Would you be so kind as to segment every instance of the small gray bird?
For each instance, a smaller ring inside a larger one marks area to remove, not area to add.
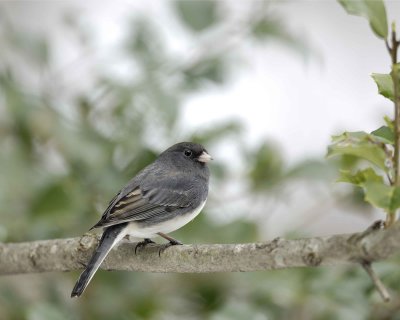
[[[108,207],[103,214],[99,222],[90,229],[104,227],[102,236],[98,246],[86,268],[80,276],[71,293],[71,297],[80,296],[109,252],[121,239],[127,235],[145,239],[134,249],[154,242],[150,239],[159,235],[170,242],[163,248],[182,243],[166,234],[180,228],[195,218],[200,212],[204,206],[208,195],[209,173],[207,162],[212,159],[204,147],[200,144],[188,142],[183,142],[174,145],[166,150],[151,164],[146,167],[127,183],[110,202]]]

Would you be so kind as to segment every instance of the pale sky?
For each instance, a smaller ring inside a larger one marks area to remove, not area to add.
[[[331,135],[346,130],[353,131],[362,130],[371,131],[382,125],[381,116],[385,114],[392,115],[392,105],[388,100],[378,95],[376,87],[369,75],[374,72],[389,73],[390,60],[383,43],[370,31],[366,19],[347,15],[336,1],[289,1],[275,5],[275,10],[283,17],[293,31],[305,35],[316,50],[319,58],[305,62],[297,52],[277,43],[272,43],[262,50],[249,51],[249,67],[242,71],[235,81],[225,88],[213,90],[193,98],[186,103],[185,118],[192,125],[203,125],[210,121],[210,116],[219,119],[229,116],[238,118],[245,122],[250,141],[273,137],[282,144],[284,152],[292,159],[299,159],[313,155],[320,156],[324,154]],[[389,21],[394,19],[400,22],[400,2],[391,1],[387,2],[388,12],[397,13],[396,17],[391,16]]]

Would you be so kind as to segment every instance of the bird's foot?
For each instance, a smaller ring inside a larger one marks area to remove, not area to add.
[[[178,245],[182,245],[184,244],[179,241],[175,239],[174,239],[172,240],[171,240],[167,243],[160,246],[159,253],[159,257],[160,257],[162,252],[163,252],[168,248],[172,246]]]
[[[137,243],[137,245],[135,247],[135,255],[137,254],[137,250],[142,248],[148,245],[149,244],[155,244],[155,242],[148,238],[146,238],[142,241]]]

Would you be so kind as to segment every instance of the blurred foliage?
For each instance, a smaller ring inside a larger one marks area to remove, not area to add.
[[[186,25],[188,27],[194,31],[198,32],[203,31],[211,26],[216,23],[218,19],[217,14],[217,3],[213,1],[206,1],[196,0],[188,1],[180,0],[175,2],[175,8],[178,14],[181,19]]]
[[[276,143],[266,140],[252,147],[243,142],[243,126],[236,120],[228,120],[197,130],[183,131],[180,123],[182,106],[185,98],[208,88],[224,85],[235,68],[243,67],[232,59],[234,48],[205,51],[191,60],[169,51],[161,31],[151,19],[136,15],[131,20],[119,53],[129,59],[130,75],[124,79],[112,75],[102,63],[96,64],[88,75],[70,84],[63,82],[64,74],[72,74],[80,68],[80,63],[57,70],[57,44],[48,33],[35,33],[25,26],[21,17],[15,24],[6,15],[13,5],[0,6],[1,44],[0,65],[0,165],[2,172],[0,183],[0,201],[1,205],[0,240],[6,242],[79,236],[95,223],[111,198],[125,182],[166,147],[178,141],[193,140],[204,143],[216,160],[211,165],[214,188],[205,212],[189,225],[173,234],[184,242],[228,243],[258,241],[264,239],[263,220],[237,219],[217,223],[213,209],[230,200],[223,193],[223,188],[239,176],[240,185],[250,186],[239,198],[249,199],[250,203],[275,195],[288,202],[284,188],[295,181],[306,189],[314,183],[330,184],[336,163],[310,159],[294,164],[286,163],[284,154]],[[64,274],[22,275],[2,278],[0,288],[0,319],[256,319],[376,319],[383,315],[389,320],[397,313],[396,302],[387,306],[382,304],[361,270],[352,268],[321,268],[238,274],[174,275],[99,271],[81,299],[70,300],[69,294],[79,272]],[[229,22],[227,2],[207,1],[175,1],[167,3],[178,24],[194,42],[213,28]],[[251,10],[245,25],[251,32],[239,41],[240,46],[249,46],[254,40],[264,42],[271,38],[281,40],[296,50],[304,50],[304,43],[286,28],[282,19],[269,12],[269,2],[247,2]],[[80,12],[67,12],[59,22],[80,48],[83,55],[96,50],[89,29],[82,27]],[[218,150],[227,145],[235,146],[237,162],[245,164],[245,169],[238,173],[234,163],[218,160]],[[395,289],[400,277],[397,265],[387,263],[380,270],[385,282]],[[237,36],[229,31],[211,42],[216,46],[229,42],[229,37]],[[350,155],[345,155],[339,162],[352,168],[356,160]],[[248,206],[238,208],[243,216],[248,214]],[[352,200],[360,198],[347,193]],[[30,5],[46,6],[43,2]]]

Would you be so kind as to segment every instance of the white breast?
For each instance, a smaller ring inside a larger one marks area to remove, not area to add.
[[[142,238],[152,238],[156,237],[158,232],[165,233],[169,233],[174,231],[182,227],[191,221],[200,213],[204,206],[206,201],[204,201],[194,212],[186,214],[181,216],[177,216],[171,220],[166,221],[152,226],[141,226],[134,222],[129,223],[129,224],[125,230],[126,234],[127,234],[133,237]]]

